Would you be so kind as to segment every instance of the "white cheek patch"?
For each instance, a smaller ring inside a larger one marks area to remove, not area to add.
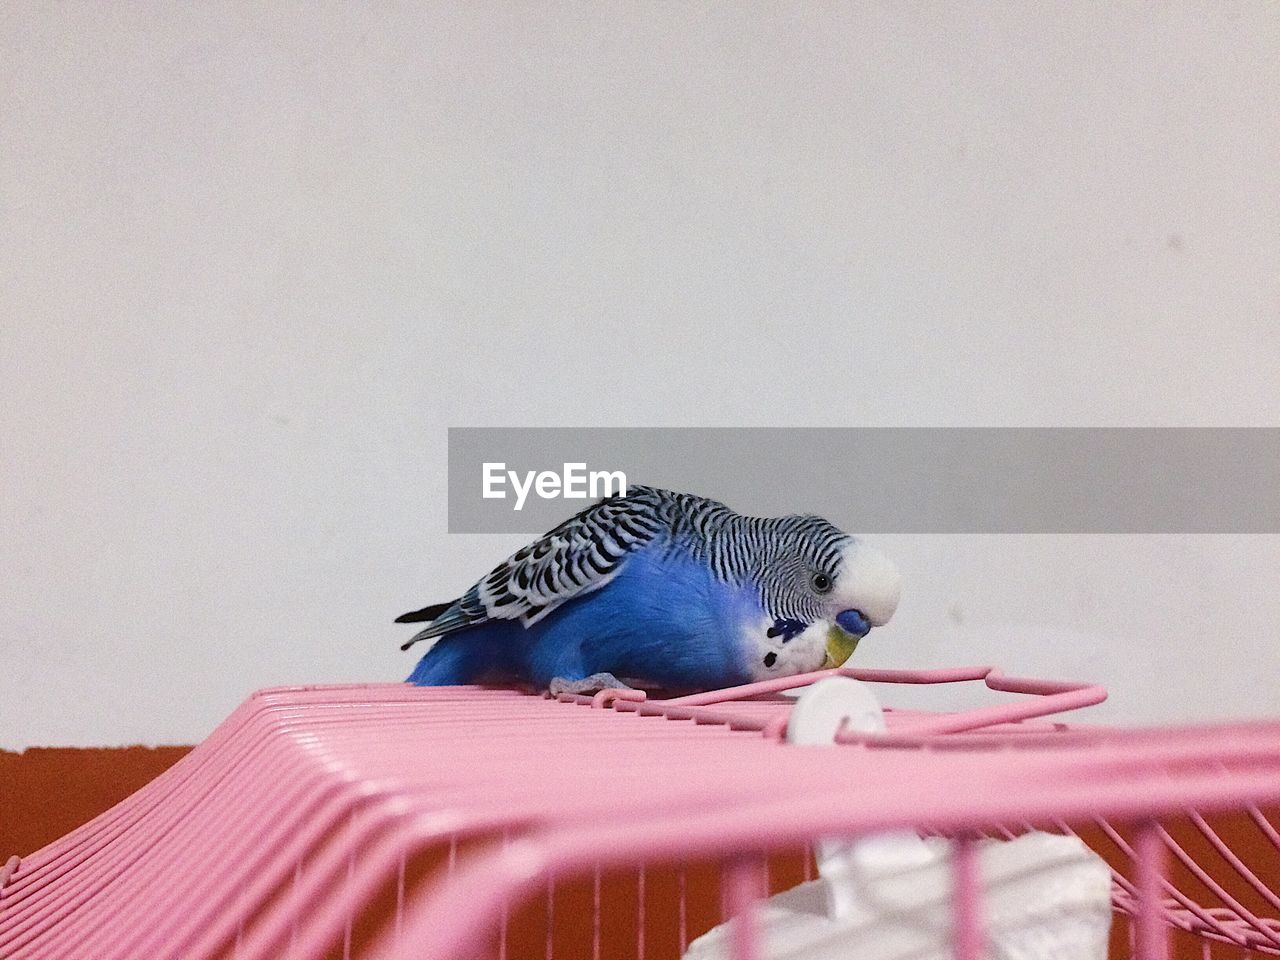
[[[746,665],[751,678],[756,681],[814,671],[821,668],[826,656],[826,640],[830,623],[824,620],[817,621],[785,642],[781,636],[771,637],[767,633],[773,625],[773,619],[764,619],[747,627],[745,649],[750,660]]]

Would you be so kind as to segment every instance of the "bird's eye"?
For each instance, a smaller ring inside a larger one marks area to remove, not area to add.
[[[831,590],[833,583],[832,579],[829,575],[820,572],[814,574],[811,579],[811,584],[813,588],[817,593],[824,594]]]

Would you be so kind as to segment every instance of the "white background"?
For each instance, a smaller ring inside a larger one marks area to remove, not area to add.
[[[1280,8],[1268,3],[855,4],[23,3],[0,11],[0,746],[195,742],[254,688],[278,683],[401,679],[411,667],[396,613],[459,593],[521,539],[445,535],[445,428],[450,425],[1275,425],[1280,422]],[[1280,713],[1280,537],[880,537],[908,577],[901,614],[858,652],[864,666],[996,662],[1013,672],[1098,680],[1113,692],[1095,720],[1168,720]]]

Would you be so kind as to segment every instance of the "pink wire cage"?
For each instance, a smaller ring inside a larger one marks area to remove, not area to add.
[[[934,671],[829,671],[682,698],[652,700],[633,690],[551,699],[511,690],[374,685],[279,688],[257,692],[185,759],[102,816],[0,871],[0,956],[8,960],[121,960],[137,958],[525,958],[678,958],[693,937],[730,917],[735,960],[760,957],[756,902],[813,874],[809,851],[818,839],[907,828],[950,837],[955,845],[952,950],[957,960],[983,956],[982,902],[973,850],[978,837],[1011,837],[1031,827],[1079,832],[1113,867],[1113,954],[1155,959],[1280,952],[1280,836],[1265,810],[1280,803],[1280,724],[1263,722],[1150,730],[1068,727],[1051,717],[1104,699],[1099,687],[1010,677],[981,667]],[[887,734],[839,734],[833,746],[795,748],[781,741],[793,702],[781,693],[834,673],[885,684],[977,682],[1018,698],[973,710],[940,714],[886,708]]]

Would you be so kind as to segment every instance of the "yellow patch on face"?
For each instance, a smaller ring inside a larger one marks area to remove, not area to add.
[[[828,629],[826,641],[826,656],[821,669],[830,669],[842,666],[851,657],[861,639],[833,624]]]

